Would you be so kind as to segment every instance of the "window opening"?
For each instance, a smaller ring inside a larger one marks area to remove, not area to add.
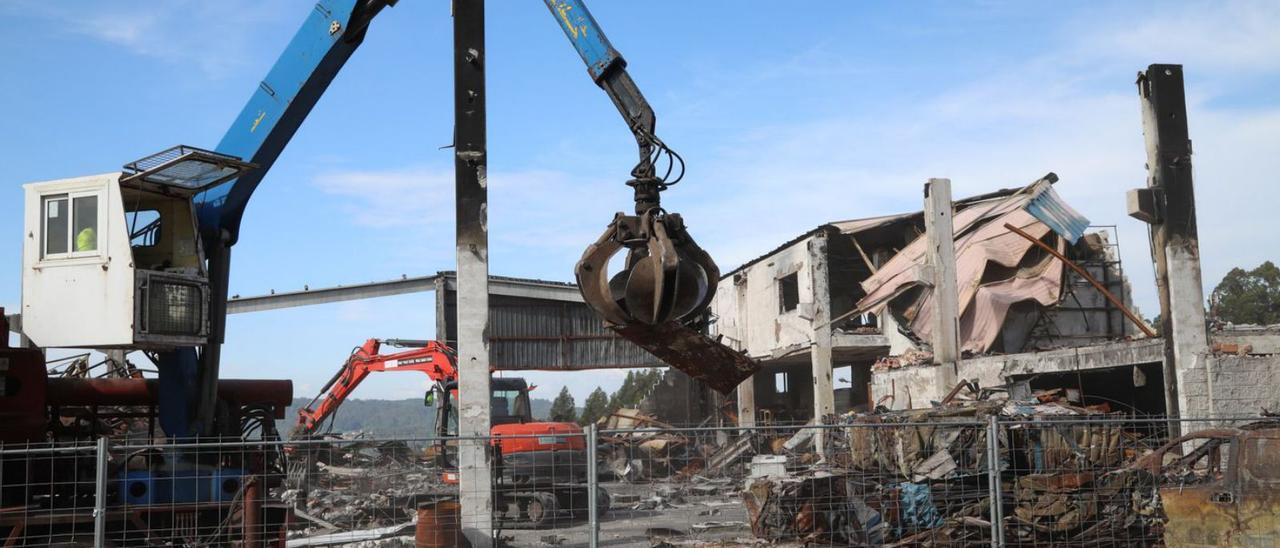
[[[129,227],[131,247],[153,247],[160,241],[161,231],[161,219],[159,211],[155,210],[126,211],[126,220]]]
[[[799,300],[798,273],[792,273],[778,279],[780,310],[782,312],[786,312],[794,310],[798,307]]]

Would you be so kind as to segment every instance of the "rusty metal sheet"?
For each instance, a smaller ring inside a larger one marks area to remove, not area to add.
[[[1268,428],[1257,430],[1222,428],[1192,433],[1173,440],[1135,463],[1132,468],[1148,470],[1160,478],[1167,475],[1178,481],[1159,489],[1161,505],[1165,513],[1164,540],[1168,546],[1280,546],[1280,429]],[[1231,447],[1236,456],[1228,459],[1226,469],[1218,473],[1213,464],[1197,467],[1195,462],[1223,459],[1223,453],[1217,449]],[[1196,467],[1208,475],[1203,482],[1189,484],[1178,471]],[[1177,449],[1184,450],[1200,441],[1201,446],[1168,464],[1164,463],[1167,453]]]
[[[1168,546],[1225,546],[1237,527],[1233,504],[1212,502],[1211,498],[1220,485],[1216,484],[1165,487],[1159,490],[1162,505],[1168,518],[1164,532],[1164,540]]]
[[[610,328],[624,338],[643,348],[661,360],[722,393],[728,395],[743,381],[760,369],[760,364],[747,356],[724,345],[698,331],[674,321],[656,325],[634,323],[622,326],[610,326]]]
[[[1036,238],[1043,238],[1052,230],[1025,209],[1030,200],[1052,188],[1046,180],[1040,180],[1021,191],[989,204],[976,204],[957,212],[954,217],[957,283],[961,315],[959,321],[962,350],[975,353],[987,352],[998,338],[1009,308],[1015,303],[1031,301],[1048,307],[1060,301],[1064,267],[1049,256],[1035,264],[1021,264],[1034,248],[1031,243],[1004,228],[1004,222],[1020,227]],[[857,310],[881,312],[892,301],[913,288],[924,287],[925,291],[915,301],[906,317],[911,331],[924,341],[930,338],[934,301],[928,283],[920,278],[927,248],[926,238],[920,236],[860,284],[867,294],[856,303]],[[1065,243],[1059,238],[1056,244],[1059,251],[1065,251]]]

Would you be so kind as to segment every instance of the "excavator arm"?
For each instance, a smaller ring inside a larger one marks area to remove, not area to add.
[[[419,371],[441,384],[457,379],[456,359],[454,352],[442,343],[435,341],[414,341],[394,339],[384,340],[370,339],[354,350],[340,369],[324,386],[316,397],[298,411],[298,417],[290,439],[301,439],[314,435],[320,426],[324,424],[370,373],[392,371]],[[379,353],[383,344],[390,346],[409,346],[413,349],[386,355]]]

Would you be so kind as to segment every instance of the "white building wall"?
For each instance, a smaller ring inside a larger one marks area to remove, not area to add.
[[[749,266],[736,274],[721,280],[711,306],[713,312],[718,316],[715,333],[723,336],[731,346],[738,345],[754,357],[770,357],[778,350],[807,347],[811,344],[812,321],[814,306],[812,301],[813,283],[810,266],[809,243],[812,238],[805,238],[774,254],[767,259]],[[778,279],[790,274],[797,274],[799,305],[793,310],[782,312]]]

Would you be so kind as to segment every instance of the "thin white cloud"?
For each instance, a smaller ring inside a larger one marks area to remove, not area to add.
[[[413,226],[430,226],[451,223],[453,208],[452,202],[454,179],[452,169],[428,167],[412,167],[390,170],[342,170],[321,174],[315,178],[314,185],[323,192],[346,199],[348,203],[343,208],[355,224],[377,228],[387,228]]]
[[[1151,63],[1178,63],[1219,74],[1280,70],[1280,33],[1275,31],[1280,23],[1280,3],[1266,0],[1160,4],[1158,11],[1139,6],[1139,17],[1132,13],[1111,17],[1100,17],[1094,12],[1088,20],[1074,23],[1080,33],[1075,49],[1081,57],[1112,59],[1139,58]]]
[[[295,18],[299,24],[307,12],[292,3],[233,0],[206,2],[191,0],[176,0],[163,2],[54,2],[12,1],[0,6],[0,16],[33,16],[56,23],[63,32],[84,37],[122,48],[134,54],[162,60],[176,67],[191,66],[208,78],[221,78],[257,56],[249,55],[257,40],[261,39],[264,23],[281,23]],[[288,39],[287,35],[270,41],[273,45]]]

